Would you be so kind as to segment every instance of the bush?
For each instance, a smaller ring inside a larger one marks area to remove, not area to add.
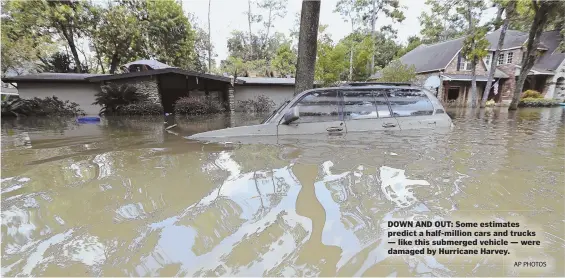
[[[263,95],[258,95],[255,99],[251,99],[243,101],[238,101],[238,110],[242,111],[251,112],[270,112],[276,104],[270,98]]]
[[[148,102],[144,102],[142,103],[135,103],[122,106],[117,110],[115,114],[124,115],[160,115],[164,114],[162,105],[154,103]]]
[[[148,100],[148,97],[144,94],[138,93],[136,87],[128,84],[119,84],[111,83],[101,87],[101,92],[96,94],[96,101],[92,104],[101,105],[102,107],[100,114],[112,114],[117,113],[124,106],[131,104],[144,102]]]
[[[193,115],[198,115],[219,113],[224,111],[224,108],[221,103],[215,100],[204,98],[206,97],[183,97],[178,100],[175,104],[174,110],[176,114]]]
[[[493,107],[497,104],[496,103],[495,101],[491,99],[492,100],[490,100],[485,103],[486,107]]]
[[[521,99],[531,98],[536,99],[544,98],[540,92],[533,90],[527,90],[522,94]]]
[[[77,103],[68,101],[69,100],[63,101],[54,96],[53,97],[26,99],[20,99],[20,98],[2,102],[2,115],[5,116],[9,115],[20,116],[68,116],[85,115],[85,112],[81,109]]]
[[[517,106],[522,107],[549,107],[558,106],[559,102],[555,100],[550,99],[536,98],[522,98]]]

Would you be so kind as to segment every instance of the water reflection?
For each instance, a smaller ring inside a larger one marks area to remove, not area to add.
[[[476,111],[464,110],[450,111],[457,127],[451,132],[416,131],[361,135],[322,142],[317,139],[286,141],[268,145],[252,144],[202,144],[184,139],[182,135],[233,125],[260,122],[260,117],[237,118],[177,119],[179,136],[166,132],[161,119],[114,118],[86,127],[72,125],[54,132],[42,124],[13,122],[2,125],[2,275],[190,276],[354,276],[503,276],[512,274],[498,257],[397,256],[388,254],[387,220],[519,220],[540,231],[541,249],[513,248],[517,254],[542,255],[554,261],[554,267],[536,275],[563,276],[565,233],[563,206],[565,175],[565,117],[562,109],[525,109],[511,113],[495,109]],[[26,137],[27,144],[15,143]]]

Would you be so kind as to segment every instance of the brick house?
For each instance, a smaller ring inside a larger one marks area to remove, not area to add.
[[[436,75],[442,81],[437,93],[440,100],[451,106],[469,106],[471,102],[470,94],[471,86],[471,63],[464,58],[461,54],[464,38],[460,38],[430,45],[421,45],[400,58],[403,63],[416,66],[418,83],[423,83],[429,76]],[[492,99],[501,104],[508,104],[511,100],[525,50],[528,34],[523,32],[512,30],[507,31],[499,57],[493,57],[500,34],[500,29],[485,36],[490,44],[487,55],[476,67],[477,90],[480,100],[484,92],[491,63],[496,63],[497,67],[494,76],[494,82],[498,85],[490,88],[488,100]],[[540,55],[530,72],[524,85],[524,90],[533,89],[540,91],[547,98],[565,99],[565,54],[557,49],[561,41],[559,30],[543,32],[538,49]]]

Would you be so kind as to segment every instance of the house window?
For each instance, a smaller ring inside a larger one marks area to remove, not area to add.
[[[504,64],[504,53],[500,53],[498,57],[498,63],[496,64],[500,65]]]
[[[485,63],[486,65],[490,65],[491,54],[490,53],[486,56]]]
[[[510,64],[512,63],[513,57],[513,52],[509,52],[507,55],[507,63]]]
[[[461,61],[461,70],[464,71],[468,71],[472,70],[472,66],[471,61],[469,61],[464,58],[462,58]]]

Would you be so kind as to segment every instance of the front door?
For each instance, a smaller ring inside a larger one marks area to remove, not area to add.
[[[345,89],[342,91],[343,99],[343,112],[346,123],[348,133],[357,132],[391,130],[399,130],[400,128],[396,119],[392,116],[384,93],[378,89]]]
[[[278,136],[295,135],[301,135],[320,134],[326,136],[343,136],[346,132],[346,127],[340,111],[340,98],[338,90],[330,90],[326,91],[315,91],[305,95],[292,106],[297,106],[299,111],[299,119],[289,124],[278,124]]]

